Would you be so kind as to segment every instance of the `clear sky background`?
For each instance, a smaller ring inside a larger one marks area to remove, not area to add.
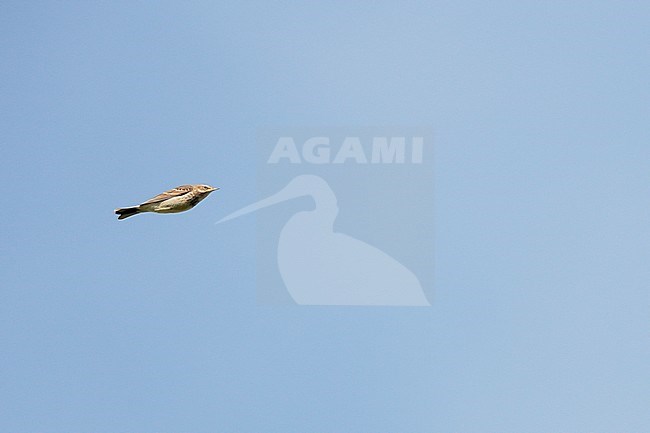
[[[2,196],[0,238],[0,431],[15,433],[411,432],[486,433],[640,433],[650,431],[650,215],[650,56],[650,7],[644,2],[585,1],[409,2],[65,2],[3,1],[0,5],[0,120]],[[435,297],[430,308],[276,307],[255,304],[255,217],[224,226],[213,225],[219,218],[255,200],[255,130],[268,126],[429,125],[436,133]],[[223,188],[189,213],[171,216],[146,215],[118,222],[111,211],[180,184],[204,182]]]

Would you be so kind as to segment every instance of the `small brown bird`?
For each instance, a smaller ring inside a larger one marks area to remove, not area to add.
[[[114,213],[118,215],[118,220],[124,219],[137,214],[146,212],[167,213],[176,213],[185,211],[191,209],[208,196],[212,192],[220,189],[209,185],[199,184],[197,185],[182,185],[160,194],[137,206],[116,209]]]

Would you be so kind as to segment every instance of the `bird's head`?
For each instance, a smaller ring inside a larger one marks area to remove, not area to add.
[[[294,178],[280,191],[268,197],[228,215],[217,222],[217,224],[239,217],[246,214],[284,201],[303,196],[312,196],[316,206],[314,210],[318,210],[319,214],[325,216],[333,221],[338,211],[336,196],[326,181],[320,177],[315,175],[299,175]]]
[[[206,194],[220,189],[221,188],[215,187],[213,187],[209,185],[203,184],[199,185],[197,185],[197,190],[201,193],[206,193]]]

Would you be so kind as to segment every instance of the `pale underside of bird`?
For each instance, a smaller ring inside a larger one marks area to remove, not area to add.
[[[141,213],[149,212],[160,213],[178,213],[191,209],[208,196],[213,191],[219,190],[219,188],[203,184],[195,185],[182,185],[162,193],[154,197],[139,205],[130,207],[116,209],[115,212],[120,220]]]

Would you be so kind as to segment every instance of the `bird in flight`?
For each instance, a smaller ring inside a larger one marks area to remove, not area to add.
[[[162,193],[137,206],[116,209],[114,213],[118,215],[118,220],[124,219],[137,214],[146,212],[165,213],[176,213],[185,211],[191,209],[208,196],[212,192],[220,188],[198,183],[197,185],[183,185]]]

